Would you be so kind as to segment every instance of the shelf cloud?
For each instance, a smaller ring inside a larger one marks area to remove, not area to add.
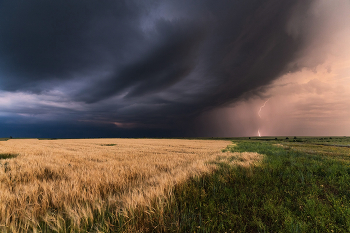
[[[286,75],[295,74],[305,69],[314,70],[326,61],[329,49],[324,51],[328,32],[336,33],[349,28],[347,19],[350,8],[349,1],[336,0],[331,2],[311,0],[280,0],[215,1],[211,0],[197,1],[113,1],[109,0],[99,1],[85,0],[69,1],[16,0],[0,2],[0,114],[7,129],[6,133],[15,132],[24,133],[13,125],[26,125],[25,135],[30,135],[30,130],[38,129],[36,136],[55,136],[59,137],[110,136],[200,136],[194,125],[203,113],[258,96],[264,98],[269,95],[268,90],[277,79]],[[339,22],[328,21],[337,14]]]

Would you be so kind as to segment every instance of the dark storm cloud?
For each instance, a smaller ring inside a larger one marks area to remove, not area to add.
[[[155,27],[157,32],[163,37],[157,45],[156,45],[142,57],[138,58],[130,64],[121,67],[106,80],[101,81],[97,80],[97,89],[89,87],[90,90],[83,90],[87,95],[80,96],[85,100],[94,102],[114,95],[128,87],[132,87],[127,96],[132,97],[142,96],[149,93],[161,91],[178,82],[189,74],[193,69],[195,65],[196,52],[203,36],[203,32],[194,25],[186,25],[186,23],[175,22],[171,22],[160,20]]]
[[[40,81],[55,78],[62,80],[72,78],[73,74],[80,73],[84,74],[96,70],[103,69],[110,63],[110,59],[119,59],[128,47],[129,40],[136,40],[140,33],[135,27],[135,22],[139,14],[140,8],[121,1],[46,1],[34,0],[32,1],[8,1],[3,3],[0,12],[0,32],[1,68],[9,78],[2,80],[3,88],[12,90],[25,89]]]
[[[281,75],[290,71],[294,72],[303,68],[296,60],[304,48],[306,39],[303,31],[291,32],[286,29],[292,16],[296,14],[303,18],[309,8],[311,0],[293,0],[201,1],[90,1],[48,1],[40,0],[22,1],[0,1],[0,89],[8,92],[46,93],[58,89],[63,93],[68,102],[82,103],[86,107],[81,113],[80,119],[101,119],[106,121],[133,122],[143,125],[178,127],[182,125],[188,125],[196,114],[208,109],[234,101],[245,93],[266,85]],[[67,113],[67,121],[71,120]]]

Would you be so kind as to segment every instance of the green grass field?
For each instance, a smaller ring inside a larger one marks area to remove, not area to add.
[[[235,146],[230,146],[226,150],[234,152],[257,152],[265,155],[265,159],[260,165],[248,168],[234,167],[224,163],[219,163],[220,167],[215,173],[191,180],[175,187],[173,196],[170,201],[161,204],[165,207],[159,208],[161,200],[155,201],[154,207],[146,213],[136,211],[128,218],[119,218],[115,231],[123,231],[133,225],[136,229],[145,227],[151,232],[350,232],[350,147],[350,137],[324,137],[320,138],[304,137],[278,138],[255,138],[234,140]]]

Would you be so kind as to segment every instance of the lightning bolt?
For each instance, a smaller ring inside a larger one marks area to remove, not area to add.
[[[262,106],[260,108],[258,112],[259,117],[261,118],[261,115],[260,114],[262,110],[262,108],[264,108],[266,104],[269,100],[270,99],[266,100]],[[258,136],[261,137],[261,135],[259,129],[258,130]]]
[[[260,112],[261,113],[263,106],[264,108],[266,104],[269,100],[269,99],[266,101],[265,102],[260,108],[258,112],[259,117],[261,118]]]

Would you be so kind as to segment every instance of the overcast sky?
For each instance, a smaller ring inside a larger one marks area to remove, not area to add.
[[[0,0],[0,137],[127,137],[220,136],[293,135],[350,135],[350,0],[246,0],[242,1],[186,0],[169,1],[113,0],[77,0],[73,1],[17,0],[8,1]]]

